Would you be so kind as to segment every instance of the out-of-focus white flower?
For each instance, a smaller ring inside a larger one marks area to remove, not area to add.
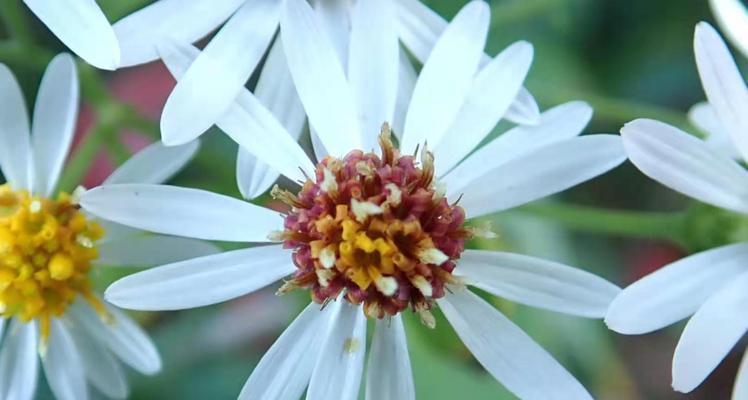
[[[500,211],[556,193],[612,169],[625,159],[620,137],[609,135],[578,136],[593,114],[585,103],[570,103],[545,112],[537,126],[514,128],[471,154],[513,101],[530,66],[533,47],[524,41],[511,45],[480,70],[490,13],[485,2],[472,2],[463,8],[439,38],[415,85],[397,150],[386,123],[379,138],[380,153],[373,152],[380,125],[394,117],[397,101],[398,41],[392,17],[395,1],[359,0],[353,12],[349,62],[346,69],[316,12],[303,0],[289,0],[281,13],[281,37],[291,74],[318,141],[316,167],[278,120],[250,93],[244,90],[219,125],[230,134],[251,129],[255,139],[240,141],[247,151],[304,187],[296,194],[276,188],[272,195],[291,206],[282,220],[276,211],[210,192],[162,185],[111,185],[93,189],[82,196],[82,207],[95,215],[141,229],[202,239],[257,243],[284,241],[166,265],[116,281],[106,292],[106,299],[123,307],[144,310],[185,309],[225,301],[254,291],[293,274],[280,290],[309,289],[313,301],[286,330],[258,364],[239,397],[245,399],[269,398],[296,399],[306,390],[308,399],[357,399],[364,367],[367,316],[377,319],[366,380],[367,399],[414,399],[414,387],[400,312],[411,308],[428,327],[436,323],[430,310],[438,305],[477,360],[512,392],[525,399],[590,399],[584,387],[524,332],[465,286],[471,285],[518,302],[583,317],[601,318],[620,289],[602,278],[568,266],[523,255],[464,249],[465,239],[486,231],[465,226],[465,220]],[[172,55],[187,57],[192,50],[185,48]],[[420,143],[420,163],[414,158]]]
[[[672,366],[674,390],[691,392],[711,373],[748,329],[744,311],[748,303],[748,243],[739,243],[701,252],[666,266],[624,289],[611,305],[605,320],[611,329],[624,334],[639,334],[653,331],[690,317],[676,349]],[[734,150],[728,155],[707,143],[673,127],[657,121],[642,119],[628,123],[621,131],[626,150],[631,160],[642,172],[670,188],[703,202],[742,214],[748,214],[748,171],[731,157],[732,153],[742,155],[743,161],[748,158],[748,90],[724,42],[709,24],[702,22],[696,26],[694,45],[696,60],[701,80],[709,102],[709,117],[712,125],[724,130]],[[748,356],[744,361],[736,382],[733,399],[748,399]]]
[[[0,65],[0,94],[3,106],[0,110],[0,166],[7,180],[0,188],[0,374],[0,399],[26,400],[32,398],[36,388],[40,355],[47,382],[58,399],[88,399],[88,382],[110,398],[126,398],[128,390],[121,362],[143,373],[152,375],[160,370],[161,362],[156,349],[146,334],[126,315],[104,302],[95,294],[89,278],[91,270],[101,265],[143,265],[175,261],[218,252],[213,245],[191,239],[152,235],[91,217],[80,210],[77,199],[81,192],[54,194],[58,179],[72,141],[78,109],[79,87],[75,63],[69,54],[60,54],[52,60],[41,82],[30,127],[22,93],[13,75],[4,65]],[[135,155],[109,177],[106,184],[133,182],[152,183],[162,182],[181,168],[197,151],[198,143],[169,148],[157,143]]]
[[[24,0],[24,2],[31,10],[68,48],[90,64],[98,68],[109,70],[116,70],[120,64],[120,48],[113,29],[106,17],[94,0]]]

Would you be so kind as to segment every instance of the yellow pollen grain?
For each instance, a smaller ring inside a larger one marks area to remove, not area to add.
[[[351,354],[355,353],[360,349],[361,345],[360,341],[356,338],[346,338],[343,345],[343,348],[345,352]]]

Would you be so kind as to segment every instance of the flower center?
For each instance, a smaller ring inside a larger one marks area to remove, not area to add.
[[[434,320],[429,311],[435,300],[445,295],[445,284],[459,282],[452,275],[456,260],[464,249],[465,240],[471,236],[471,231],[464,227],[465,215],[461,207],[449,203],[434,181],[433,155],[424,150],[420,165],[410,156],[401,156],[390,140],[390,129],[385,125],[380,136],[381,155],[354,150],[342,159],[328,157],[317,165],[315,181],[308,180],[297,195],[275,188],[272,194],[292,207],[286,217],[282,237],[285,247],[294,250],[293,259],[298,269],[293,278],[281,288],[281,293],[296,288],[307,288],[311,290],[313,300],[323,304],[343,294],[345,299],[354,304],[363,304],[366,316],[377,318],[394,315],[409,307],[420,314],[424,323],[433,327]]]
[[[92,293],[88,274],[91,268],[91,261],[99,256],[94,244],[103,234],[102,226],[88,220],[68,194],[62,192],[56,200],[31,195],[26,191],[13,191],[8,184],[0,185],[0,315],[6,318],[17,317],[24,321],[39,319],[42,336],[48,337],[50,318],[61,316],[80,294],[102,313],[103,308],[100,302]]]

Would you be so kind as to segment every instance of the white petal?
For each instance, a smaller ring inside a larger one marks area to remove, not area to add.
[[[211,127],[230,107],[266,51],[277,27],[280,4],[277,0],[255,0],[246,2],[214,37],[197,58],[177,84],[164,106],[161,119],[162,140],[168,145],[182,144],[193,140]]]
[[[234,140],[270,165],[276,170],[286,175],[293,180],[306,180],[300,168],[307,173],[313,173],[314,169],[306,154],[267,108],[261,104],[255,96],[246,89],[242,89],[227,112],[218,119],[217,125]],[[166,42],[159,47],[159,51],[171,73],[179,80],[195,57],[199,54],[197,49],[192,46],[178,44],[174,42]]]
[[[416,398],[405,332],[400,315],[396,315],[389,320],[377,320],[368,362],[366,382],[366,400],[386,399],[411,400]]]
[[[358,123],[353,93],[346,79],[343,68],[329,38],[317,16],[308,4],[302,0],[287,0],[281,20],[281,36],[292,77],[311,124],[317,131],[326,148],[335,156],[343,156],[352,150],[361,148],[361,131]]]
[[[445,180],[449,192],[455,195],[465,193],[460,203],[470,218],[515,207],[562,191],[600,175],[622,163],[626,159],[620,137],[612,135],[589,135],[552,143],[529,153],[502,163],[498,166],[484,165],[475,180],[455,181],[450,174]]]
[[[398,7],[399,27],[399,36],[406,48],[423,64],[427,60],[436,42],[448,25],[447,21],[419,0],[399,0],[397,3]],[[533,125],[537,123],[541,115],[534,97],[523,87],[505,115],[508,120],[520,124],[528,124]],[[490,56],[484,55],[481,64],[487,64],[490,60]]]
[[[734,144],[727,130],[717,116],[712,106],[705,102],[693,105],[688,113],[688,117],[691,123],[700,130],[706,133],[705,143],[715,150],[733,159],[739,159],[741,158],[738,150]]]
[[[71,308],[69,314],[89,334],[99,342],[104,345],[121,360],[142,374],[152,375],[161,371],[161,359],[155,346],[148,336],[132,319],[116,308],[107,305],[107,310],[113,317],[112,322],[104,322],[98,314],[86,304],[80,303]]]
[[[78,112],[79,88],[77,72],[74,60],[69,54],[63,53],[54,58],[49,64],[41,81],[34,110],[32,128],[32,142],[35,176],[33,180],[35,192],[43,196],[48,196],[52,195],[72,141]]]
[[[740,339],[748,329],[748,317],[744,314],[748,305],[748,273],[744,273],[733,279],[709,298],[688,321],[676,348],[673,360],[673,388],[678,391],[686,393],[691,391],[704,381]]]
[[[351,19],[350,12],[353,7],[350,0],[311,0],[310,2],[330,40],[339,58],[341,65],[347,65],[349,48],[351,24]]]
[[[105,293],[106,300],[122,308],[141,310],[173,310],[193,308],[218,303],[248,294],[272,283],[294,272],[297,268],[292,264],[291,252],[283,249],[279,246],[262,246],[201,257],[157,267],[122,278],[109,286]]]
[[[522,255],[502,252],[474,250],[466,250],[461,256],[455,274],[466,277],[468,284],[477,287],[495,295],[532,306],[589,318],[600,318],[604,317],[610,303],[621,290],[616,286],[602,278],[582,270],[554,262]]]
[[[504,116],[508,120],[518,124],[529,125],[534,125],[540,122],[540,112],[539,107],[535,99],[529,91],[523,86]]]
[[[320,332],[324,332],[332,314],[329,306],[320,311],[320,305],[312,303],[292,322],[264,355],[248,379],[239,396],[239,400],[268,399],[299,399],[306,389],[319,353],[319,346],[322,339]]]
[[[502,134],[484,146],[480,148],[455,167],[445,178],[448,182],[464,182],[471,179],[482,172],[486,165],[498,165],[509,160],[526,154],[543,146],[579,135],[590,120],[593,112],[591,107],[584,102],[574,101],[554,107],[544,112],[541,116],[538,124],[531,126],[518,126]],[[435,158],[436,169],[440,171],[447,171],[448,167],[441,165],[441,158]]]
[[[704,90],[710,103],[730,134],[744,158],[748,160],[748,116],[745,112],[748,107],[748,90],[738,69],[729,51],[717,32],[708,23],[702,22],[697,25],[694,40],[694,47],[698,69]]]
[[[113,222],[97,218],[84,210],[84,213],[88,219],[93,220],[103,228],[104,236],[98,243],[103,244],[116,240],[122,239],[133,235],[142,234],[144,231]]]
[[[459,290],[437,301],[441,310],[466,346],[486,370],[514,394],[523,400],[578,399],[591,399],[590,395],[580,383],[560,365],[557,361],[507,318],[481,298],[467,290]]]
[[[363,150],[367,151],[378,147],[378,135],[384,122],[392,125],[398,89],[399,55],[399,45],[396,27],[396,14],[393,0],[359,0],[353,8],[348,75],[351,87],[355,97],[362,134]]]
[[[48,349],[42,360],[46,378],[55,397],[59,400],[84,400],[88,398],[88,394],[82,361],[77,350],[70,333],[60,320],[52,319]]]
[[[69,48],[88,63],[98,68],[109,70],[117,69],[120,62],[120,52],[118,42],[113,30],[103,13],[94,0],[59,0],[55,1],[41,0],[23,0],[26,4],[47,27]]]
[[[5,177],[14,189],[31,189],[32,169],[32,163],[28,116],[22,92],[13,74],[4,64],[0,64],[0,106],[0,166]]]
[[[712,149],[702,141],[675,128],[657,121],[640,119],[626,124],[621,130],[624,146],[632,162],[645,174],[670,188],[701,201],[720,207],[748,214],[748,173],[738,163]]]
[[[166,264],[219,253],[222,252],[220,248],[208,242],[188,238],[154,235],[137,235],[110,241],[97,246],[99,256],[96,260],[96,265],[115,266],[133,266],[140,267]]]
[[[436,145],[455,119],[470,90],[482,56],[487,35],[490,13],[488,5],[482,1],[475,1],[467,4],[457,15],[436,43],[421,71],[413,93],[405,123],[405,129],[400,149],[405,154],[412,154],[419,144]]]
[[[73,327],[71,333],[80,357],[88,382],[105,395],[110,398],[119,399],[123,399],[127,398],[129,391],[124,370],[119,362],[107,348],[84,329],[80,327]]]
[[[261,161],[250,152],[243,147],[239,147],[237,156],[236,173],[237,183],[241,193],[245,199],[254,199],[260,196],[264,193],[276,182],[280,175],[267,164]]]
[[[399,58],[399,70],[398,74],[399,80],[399,87],[397,95],[397,99],[392,124],[392,129],[395,136],[400,140],[405,127],[405,120],[417,79],[417,74],[405,51],[401,47]]]
[[[158,184],[167,181],[177,173],[192,159],[199,149],[199,141],[194,141],[183,145],[175,146],[166,146],[159,142],[154,143],[130,157],[127,161],[114,171],[103,183],[107,184],[138,183]]]
[[[11,400],[31,400],[36,390],[38,375],[38,366],[39,360],[37,350],[38,337],[36,324],[32,322],[25,324],[14,319],[9,325],[7,332],[0,348],[0,399]]]
[[[647,333],[672,324],[693,314],[703,302],[725,284],[748,270],[745,261],[748,257],[748,243],[740,243],[709,250],[690,256],[666,266],[643,278],[624,289],[618,297],[612,302],[605,320],[609,328],[622,334],[638,334]]]
[[[328,399],[357,400],[363,367],[366,344],[366,318],[360,306],[353,306],[341,299],[327,307],[335,307],[339,309],[330,311],[335,313],[320,348],[320,354],[312,374],[306,398],[308,400],[324,400]]]
[[[6,319],[2,317],[0,317],[0,339],[1,339],[3,334],[6,321]]]
[[[744,56],[748,57],[748,11],[740,0],[710,0],[710,4],[715,17],[721,28],[734,45],[740,49]]]
[[[520,41],[507,48],[478,73],[456,119],[440,142],[428,144],[436,146],[434,150],[435,160],[439,160],[437,164],[436,174],[441,175],[448,171],[473,150],[493,129],[502,117],[517,94],[523,81],[529,70],[533,56],[533,46],[527,42]]]
[[[246,0],[195,1],[171,0],[159,0],[117,21],[113,26],[114,31],[119,41],[121,52],[121,66],[126,67],[146,63],[158,59],[157,45],[164,40],[176,40],[182,43],[192,43],[205,36],[230,17]]]
[[[278,214],[270,210],[237,199],[200,190],[163,185],[122,184],[101,186],[88,191],[81,196],[80,204],[87,211],[102,218],[133,227],[158,233],[209,240],[248,242],[265,242],[269,233],[280,228],[283,223]]]
[[[737,374],[733,389],[732,400],[743,400],[748,398],[748,352],[744,353],[744,354],[739,368]]]

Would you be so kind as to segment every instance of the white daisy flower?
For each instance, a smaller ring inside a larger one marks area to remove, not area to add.
[[[82,212],[77,202],[80,192],[56,194],[55,188],[72,141],[78,109],[79,87],[75,64],[70,55],[60,54],[52,60],[41,82],[30,129],[24,100],[19,86],[9,69],[0,63],[0,94],[3,106],[0,110],[0,166],[8,182],[0,186],[0,399],[17,400],[31,399],[35,392],[39,366],[39,358],[52,391],[58,399],[88,399],[87,382],[109,398],[125,398],[128,392],[122,362],[145,374],[154,374],[161,369],[161,361],[156,349],[145,333],[131,319],[115,308],[105,303],[95,294],[89,276],[100,265],[141,265],[176,261],[218,252],[213,245],[191,239],[150,235],[106,221],[97,220]],[[161,183],[182,167],[197,150],[197,143],[170,148],[155,144],[135,155],[108,178],[106,184],[133,182]]]
[[[224,22],[223,26],[189,67],[168,99],[162,114],[161,127],[164,142],[168,145],[186,143],[206,131],[224,115],[257,67],[267,50],[282,46],[274,38],[281,20],[282,0],[248,1],[244,0],[204,1],[195,0],[186,4],[173,0],[161,0],[117,22],[114,27],[123,49],[123,66],[134,65],[163,57],[158,48],[169,42],[192,43],[201,38]],[[401,38],[403,43],[421,62],[425,62],[435,42],[447,25],[446,21],[417,0],[396,1],[395,10],[389,10],[396,26],[393,34]],[[334,45],[334,54],[345,64],[351,50],[352,32],[350,28],[356,1],[346,0],[313,0],[312,3]],[[284,62],[281,55],[275,55],[278,59],[263,68],[260,80],[276,84],[271,93],[257,96],[274,112],[291,113],[300,116],[302,123],[293,126],[291,133],[297,136],[303,125],[303,110],[299,104],[293,86],[281,77],[283,73],[278,64]],[[523,90],[506,117],[518,122],[536,123],[539,113],[537,105],[529,92]],[[413,82],[404,79],[401,96],[407,98]],[[394,68],[414,69],[404,56]],[[370,12],[379,13],[385,12],[379,7],[374,7]],[[486,55],[481,62],[486,63],[491,59]]]
[[[109,70],[116,70],[120,64],[120,50],[117,38],[113,29],[106,17],[94,0],[22,0],[29,8],[50,30],[58,38],[73,52],[90,64],[98,68]]]
[[[653,331],[690,317],[675,351],[672,368],[674,389],[681,392],[690,392],[706,379],[748,329],[743,314],[748,301],[748,244],[740,243],[717,248],[693,255],[666,266],[626,288],[611,305],[605,320],[611,329],[624,334],[640,334]],[[673,127],[657,121],[641,119],[628,123],[621,131],[626,150],[632,162],[645,174],[667,186],[700,201],[738,213],[748,214],[748,173],[740,163],[707,143]],[[748,113],[748,90],[726,46],[716,31],[705,22],[696,25],[694,45],[698,69],[715,121],[728,132],[737,153],[748,160]],[[743,365],[737,379],[733,399],[748,399],[748,357],[744,357]]]
[[[298,194],[276,188],[272,194],[291,207],[283,214],[232,198],[199,190],[159,185],[111,185],[93,189],[82,196],[82,207],[95,215],[141,229],[202,239],[254,243],[281,242],[165,265],[117,281],[106,291],[106,299],[120,306],[140,310],[175,310],[204,306],[242,296],[290,276],[278,292],[309,289],[312,301],[264,356],[241,391],[241,399],[297,399],[306,391],[309,399],[357,399],[364,368],[367,316],[377,320],[368,360],[366,391],[367,399],[413,399],[415,395],[401,312],[411,308],[428,327],[436,323],[431,310],[438,306],[479,362],[510,390],[523,399],[590,399],[587,390],[522,330],[465,286],[470,285],[518,302],[583,317],[601,318],[619,288],[599,277],[565,265],[512,253],[463,249],[467,238],[492,232],[464,224],[466,215],[474,218],[536,200],[588,180],[620,164],[625,158],[620,138],[612,135],[578,136],[593,113],[585,103],[570,103],[545,112],[537,126],[514,128],[468,156],[510,105],[531,63],[532,47],[524,41],[511,46],[478,72],[489,22],[489,7],[483,2],[472,2],[461,11],[439,39],[416,84],[399,150],[394,147],[387,123],[379,136],[380,154],[364,151],[374,146],[370,130],[381,121],[392,120],[397,96],[397,39],[386,9],[393,7],[393,1],[359,0],[355,10],[348,79],[316,13],[303,0],[289,0],[282,14],[282,34],[290,71],[322,147],[331,153],[315,166],[279,122],[248,90],[241,93],[233,110],[221,121],[221,128],[258,130],[257,141],[246,141],[247,150],[291,179],[304,184]],[[419,163],[413,155],[419,143],[423,144]]]

